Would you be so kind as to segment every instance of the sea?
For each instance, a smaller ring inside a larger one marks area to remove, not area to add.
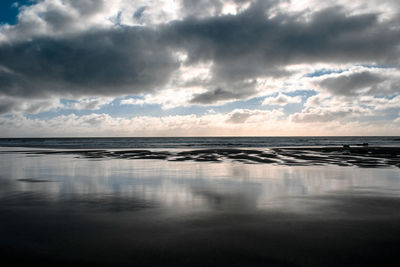
[[[333,136],[325,137],[319,136],[317,137],[112,137],[68,138],[0,138],[0,147],[26,147],[64,149],[108,149],[147,148],[147,149],[156,148],[245,148],[291,147],[304,146],[335,146],[365,144],[366,143],[371,146],[400,146],[400,136]]]

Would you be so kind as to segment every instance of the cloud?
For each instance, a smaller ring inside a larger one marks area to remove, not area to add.
[[[55,98],[41,99],[30,99],[32,100],[22,98],[8,97],[0,96],[0,115],[7,114],[21,113],[36,114],[38,113],[62,108],[62,104],[60,103],[59,99]]]
[[[400,123],[400,116],[399,114],[398,118],[397,118],[393,121],[396,123]]]
[[[397,68],[379,67],[371,66],[373,67],[355,66],[356,67],[351,67],[347,70],[336,73],[332,73],[314,78],[311,78],[313,84],[318,88],[337,96],[355,97],[365,95],[388,95],[397,93],[400,86],[400,76]]]
[[[358,107],[347,107],[345,108],[339,108],[335,109],[331,108],[316,108],[303,110],[301,113],[296,113],[290,116],[291,121],[298,123],[315,123],[335,121],[343,121],[342,119],[354,117],[360,117],[361,114],[365,115],[369,113],[370,114],[369,110]]]
[[[135,94],[155,90],[167,82],[172,72],[180,67],[170,52],[174,50],[183,50],[188,53],[187,65],[203,61],[211,61],[213,88],[210,93],[219,88],[226,92],[235,90],[234,95],[241,95],[241,89],[234,86],[236,82],[266,76],[280,76],[290,74],[284,67],[291,64],[319,62],[392,62],[400,40],[398,29],[379,22],[376,14],[366,14],[349,16],[339,8],[328,8],[313,14],[309,22],[298,21],[298,16],[279,14],[269,19],[266,14],[271,6],[265,5],[260,1],[253,4],[246,10],[236,15],[226,15],[201,19],[189,17],[184,20],[168,23],[155,28],[141,27],[98,28],[63,37],[39,37],[29,40],[0,46],[0,64],[14,72],[1,74],[1,93],[11,95],[31,95],[45,93],[57,94],[62,93],[90,95]],[[69,23],[76,22],[72,15],[75,11],[82,16],[88,12],[94,16],[99,10],[90,8],[93,2],[87,1],[85,5],[67,1],[63,5],[47,4],[44,11],[46,26],[69,29],[73,28]],[[52,10],[57,10],[53,17],[48,14]],[[63,18],[63,12],[70,14],[67,19]]]
[[[321,86],[325,87],[336,93],[345,95],[350,94],[357,90],[366,88],[367,87],[374,86],[379,83],[383,82],[383,77],[378,76],[380,75],[375,75],[369,72],[363,72],[359,73],[354,73],[348,76],[343,75],[336,78],[330,78],[326,79],[321,82]]]
[[[17,105],[16,101],[12,99],[8,98],[1,98],[0,107],[0,114],[6,114],[11,112],[14,111]]]
[[[269,77],[290,77],[294,73],[289,71],[289,67],[296,64],[313,64],[317,63],[338,64],[358,64],[363,63],[398,64],[398,45],[400,41],[399,29],[396,22],[379,22],[378,14],[372,13],[349,15],[344,8],[337,7],[323,9],[310,15],[307,20],[303,20],[300,15],[278,13],[270,18],[267,14],[272,12],[271,5],[266,8],[257,3],[237,15],[225,15],[200,19],[191,17],[184,20],[170,23],[164,30],[167,35],[171,46],[183,49],[187,54],[186,64],[192,64],[202,62],[212,62],[210,83],[214,86],[208,86],[207,91],[193,98],[190,102],[197,103],[212,103],[221,98],[235,100],[239,97],[247,98],[250,94],[242,94],[243,90],[238,84],[245,80],[257,79]],[[258,93],[254,88],[252,95]]]
[[[231,15],[235,15],[246,9],[250,4],[256,2],[252,0],[200,0],[202,1],[194,0],[180,0],[180,16],[183,18],[190,17],[203,18],[212,17],[230,14]],[[272,0],[263,1],[264,8],[268,5],[276,4],[280,1]]]
[[[291,135],[358,135],[395,135],[398,131],[398,125],[393,123],[398,121],[398,113],[395,119],[390,120],[368,121],[362,122],[355,120],[349,114],[346,121],[334,120],[303,120],[293,124],[290,117],[286,118],[281,110],[270,111],[238,109],[228,113],[215,113],[198,116],[193,114],[187,115],[165,116],[155,116],[113,117],[107,114],[98,114],[94,113],[80,116],[74,114],[57,116],[50,119],[40,119],[28,118],[22,115],[16,115],[9,117],[0,117],[0,137],[15,137],[28,136],[32,137],[49,136],[195,136],[203,136],[234,135],[241,136],[270,135],[274,136]],[[251,115],[245,120],[234,114]],[[353,111],[343,110],[344,113]],[[331,118],[338,115],[334,113]]]
[[[338,104],[338,101],[334,101],[336,100],[329,94],[327,94],[319,93],[319,94],[311,96],[306,100],[305,105],[304,103],[305,108],[309,108],[324,107],[322,106],[329,107],[334,106]],[[341,102],[342,101],[339,101],[339,106]]]
[[[358,73],[352,73],[348,75],[341,75],[337,77],[327,78],[321,81],[319,85],[334,94],[341,95],[350,96],[359,95],[361,91],[369,90],[371,87],[375,87],[384,81],[384,78],[380,75],[376,74],[366,71]]]
[[[19,7],[18,22],[16,25],[9,25],[5,24],[0,26],[0,42],[29,41],[33,38],[51,36],[55,37],[74,34],[86,31],[90,29],[99,29],[112,26],[112,23],[106,18],[116,11],[110,1],[98,0],[84,0],[80,1],[68,0],[42,0],[28,6],[23,6]]]
[[[203,93],[195,94],[191,100],[190,101],[191,103],[198,104],[210,104],[219,103],[223,101],[229,100],[233,100],[242,99],[255,93],[253,92],[236,92],[226,91],[221,88],[217,88],[217,89],[209,91],[207,91]]]
[[[145,11],[147,7],[148,6],[142,6],[140,7],[135,11],[133,15],[134,19],[139,20],[142,18],[143,14]]]
[[[294,1],[248,1],[240,0],[170,1],[150,0],[146,1],[42,0],[30,6],[21,7],[17,25],[0,25],[0,96],[4,101],[0,105],[0,110],[3,114],[54,109],[53,99],[82,99],[73,109],[97,109],[108,102],[92,100],[128,96],[140,96],[144,103],[156,103],[165,108],[192,105],[216,105],[257,96],[267,96],[279,91],[286,92],[296,87],[305,88],[304,82],[312,89],[327,92],[334,96],[344,96],[343,101],[360,96],[370,96],[396,94],[400,85],[399,68],[400,20],[393,14],[398,14],[399,9],[396,1],[359,1],[349,4],[345,1],[304,1],[316,8],[308,9]],[[325,63],[336,67],[345,66],[350,70],[316,77],[297,78],[304,71],[295,66],[312,66]],[[300,98],[281,94],[276,97],[265,98],[264,105],[284,105],[288,103],[300,103]],[[28,99],[37,102],[43,100],[40,108],[28,107],[26,103]],[[231,121],[248,120],[245,114]],[[384,66],[387,70],[358,66],[362,66]],[[120,104],[133,104],[138,102],[127,100],[122,100]],[[336,117],[344,116],[343,112],[335,111]],[[316,120],[323,120],[314,114]]]
[[[200,1],[196,0],[181,0],[181,9],[182,13],[186,16],[193,17],[191,16],[202,17],[219,15],[222,11],[223,5],[223,1],[215,0],[204,0]]]
[[[0,71],[0,95],[7,95],[23,97],[40,97],[52,95],[83,96],[102,96],[130,94],[138,94],[144,92],[151,92],[168,81],[169,77],[173,71],[179,67],[166,46],[159,44],[157,32],[147,29],[132,27],[109,31],[98,31],[64,39],[39,38],[32,41],[0,46],[0,64],[11,71]]]
[[[290,96],[283,94],[279,93],[277,96],[273,97],[268,97],[263,100],[262,105],[276,105],[283,106],[294,103],[301,103],[302,99],[302,97],[300,96]]]
[[[391,121],[391,116],[387,115],[392,113],[387,111],[400,108],[400,95],[389,97],[379,97],[371,96],[353,97],[338,95],[333,95],[327,92],[322,92],[308,98],[304,104],[304,107],[302,111],[289,115],[291,121],[298,123],[327,123],[335,121],[342,124],[346,124],[352,121],[362,121],[364,122],[372,120],[376,123],[379,121]]]
[[[99,110],[102,106],[110,104],[113,100],[113,98],[86,98],[75,100],[64,100],[63,103],[57,98],[35,99],[30,99],[14,97],[0,97],[0,115],[7,114],[23,113],[30,114],[37,114],[43,112],[49,111],[64,110]]]
[[[394,97],[389,99],[387,98],[380,98],[369,96],[362,97],[359,99],[359,103],[363,105],[369,106],[374,109],[377,110],[384,110],[396,108],[400,108],[400,95],[398,95]]]
[[[145,101],[143,99],[127,98],[129,99],[124,99],[120,101],[120,104],[123,105],[141,105],[145,104]]]
[[[254,3],[249,9],[235,16],[222,16],[203,19],[188,18],[187,20],[171,23],[171,27],[167,27],[166,32],[175,43],[188,51],[190,62],[205,61],[210,60],[214,62],[213,69],[215,77],[227,79],[240,80],[251,77],[285,75],[284,66],[291,64],[318,62],[363,62],[390,61],[396,52],[400,37],[392,35],[399,32],[388,24],[379,23],[375,13],[349,16],[339,7],[325,9],[313,14],[308,22],[299,21],[297,16],[280,14],[268,19],[266,15],[268,11]]]
[[[252,111],[248,110],[244,110],[242,111],[235,111],[230,115],[229,119],[226,120],[226,122],[231,123],[243,123],[254,114]]]
[[[246,123],[244,122],[251,123],[265,123],[272,120],[279,120],[283,115],[283,111],[280,109],[266,111],[264,110],[260,110],[254,109],[256,110],[242,109],[236,109],[226,115],[228,117],[225,121],[226,123],[241,124]]]
[[[25,131],[29,132],[30,136],[121,136],[176,136],[177,132],[181,136],[188,136],[196,134],[203,135],[211,135],[228,134],[233,130],[238,133],[248,134],[255,129],[266,128],[273,127],[267,123],[275,121],[283,114],[280,110],[275,111],[249,110],[243,110],[239,109],[225,114],[218,113],[206,114],[201,116],[197,116],[193,114],[187,115],[165,116],[160,117],[142,116],[138,116],[129,118],[113,117],[107,114],[98,114],[94,113],[86,115],[78,116],[74,114],[66,115],[61,115],[48,120],[34,119],[29,119],[21,115],[10,117],[0,117],[0,136],[4,137],[9,136],[19,136],[24,135]],[[230,118],[234,118],[238,113],[249,113],[251,118],[240,123],[229,121]],[[250,128],[242,128],[245,123]]]
[[[97,110],[101,108],[103,106],[109,104],[113,101],[113,98],[85,98],[77,100],[67,104],[65,104],[61,107],[64,109],[85,110]]]

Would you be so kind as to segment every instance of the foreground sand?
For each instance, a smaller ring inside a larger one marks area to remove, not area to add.
[[[333,202],[317,214],[300,214],[277,211],[267,212],[260,212],[245,210],[216,210],[212,212],[193,213],[188,216],[162,216],[157,209],[146,210],[139,206],[136,212],[95,212],[77,207],[67,202],[56,205],[50,205],[42,200],[41,206],[37,204],[14,207],[14,211],[1,214],[0,233],[2,237],[0,256],[3,266],[206,266],[376,266],[399,266],[400,260],[398,249],[400,242],[400,218],[398,212],[400,200],[382,197],[341,195],[322,197],[314,201]],[[20,200],[29,202],[29,195]],[[2,211],[6,210],[3,203],[0,207]]]

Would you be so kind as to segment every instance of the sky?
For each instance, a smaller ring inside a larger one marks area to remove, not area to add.
[[[1,0],[0,5],[0,137],[154,136],[304,136],[327,135],[400,135],[400,2],[396,0],[253,0],[56,0]]]

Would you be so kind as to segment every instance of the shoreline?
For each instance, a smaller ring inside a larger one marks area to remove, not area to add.
[[[327,146],[325,147],[285,147],[263,148],[220,148],[198,149],[141,149],[52,149],[45,148],[37,149],[26,148],[26,150],[10,150],[0,151],[0,153],[19,153],[31,155],[40,155],[63,154],[77,155],[78,158],[97,159],[146,159],[176,161],[219,162],[230,160],[250,164],[270,164],[288,166],[318,166],[322,165],[353,166],[372,168],[387,167],[396,167],[400,168],[400,147],[360,146]]]

